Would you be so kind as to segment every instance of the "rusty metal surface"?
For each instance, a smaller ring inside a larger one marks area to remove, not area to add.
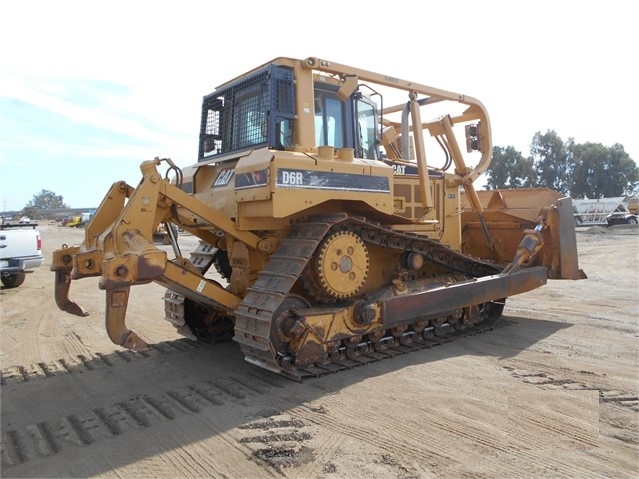
[[[535,289],[546,284],[547,276],[547,267],[536,267],[519,271],[512,274],[501,274],[488,276],[437,287],[426,291],[393,297],[386,300],[383,305],[383,314],[384,324],[389,327],[422,317],[429,318],[442,315],[452,310],[485,303],[501,298],[505,298]]]
[[[486,215],[492,214],[495,219],[503,215],[519,219],[530,222],[535,222],[540,208],[551,205],[557,202],[564,195],[548,188],[519,188],[513,189],[481,190],[476,192]],[[461,207],[463,213],[472,212],[472,206],[468,197],[462,191],[461,198]]]

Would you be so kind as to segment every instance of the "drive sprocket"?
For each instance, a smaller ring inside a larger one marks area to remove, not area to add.
[[[369,270],[369,256],[367,248],[363,241],[355,233],[348,231],[339,231],[331,234],[322,240],[311,262],[313,281],[317,293],[321,296],[336,299],[344,299],[353,297],[359,293],[367,278]]]

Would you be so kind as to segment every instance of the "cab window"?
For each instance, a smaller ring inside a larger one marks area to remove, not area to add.
[[[332,146],[336,148],[342,148],[345,146],[344,131],[344,109],[343,102],[332,92],[316,90],[315,95],[315,118],[316,146]]]
[[[358,146],[357,157],[376,160],[378,157],[376,135],[376,127],[377,125],[375,109],[373,105],[360,99],[357,103],[357,122],[356,126],[357,130]]]

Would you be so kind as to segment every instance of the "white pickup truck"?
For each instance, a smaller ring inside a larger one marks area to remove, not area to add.
[[[20,286],[24,281],[28,273],[33,269],[41,266],[43,261],[42,250],[42,240],[36,223],[19,222],[15,224],[8,223],[2,217],[0,227],[0,279],[5,288],[12,288]]]

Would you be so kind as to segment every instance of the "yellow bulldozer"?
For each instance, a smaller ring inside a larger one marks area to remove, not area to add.
[[[313,57],[303,59],[277,58],[222,85],[203,98],[197,163],[180,170],[170,158],[141,162],[142,180],[135,186],[115,181],[87,226],[84,243],[55,250],[52,261],[57,305],[71,314],[86,315],[86,311],[69,298],[71,280],[99,276],[99,288],[106,291],[106,330],[113,343],[140,352],[150,347],[142,337],[125,326],[130,286],[154,282],[166,287],[165,316],[185,337],[237,341],[248,362],[293,379],[325,374],[492,328],[502,313],[507,298],[545,285],[548,279],[581,279],[587,276],[579,269],[571,199],[546,189],[476,191],[474,184],[491,162],[492,143],[489,117],[482,103],[473,97]],[[200,247],[184,256],[173,228],[198,237]],[[169,234],[173,255],[154,245],[153,234],[161,224]]]

